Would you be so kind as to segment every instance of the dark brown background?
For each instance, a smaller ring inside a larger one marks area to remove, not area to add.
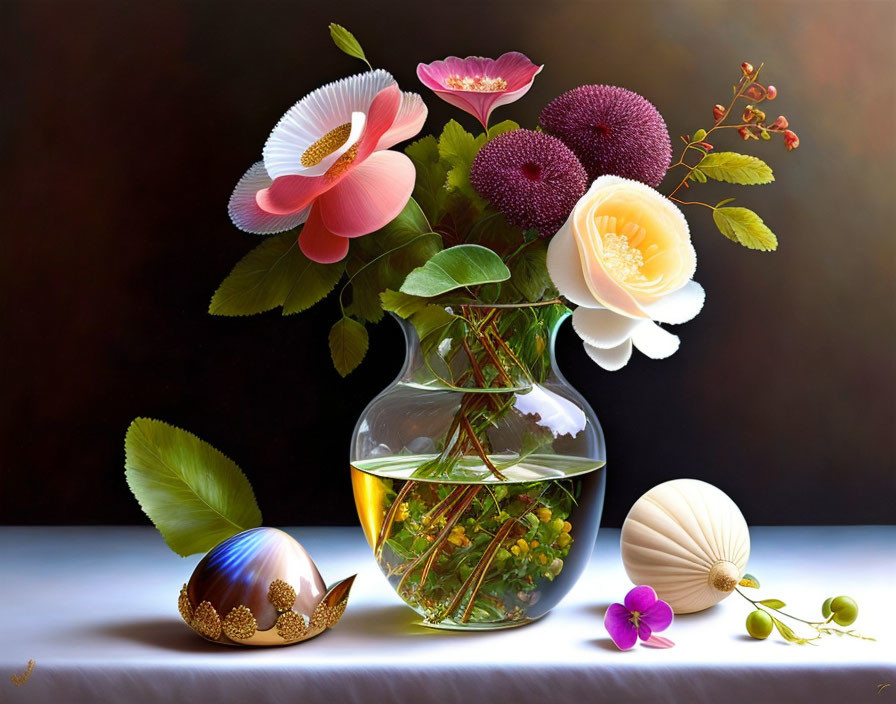
[[[661,480],[685,475],[709,480],[731,494],[752,523],[894,523],[896,299],[894,295],[896,5],[892,2],[399,2],[172,2],[0,0],[2,107],[0,114],[2,382],[0,523],[145,523],[123,480],[123,434],[131,418],[146,414],[192,430],[236,460],[251,477],[268,524],[354,523],[347,463],[348,438],[358,413],[400,368],[402,348],[397,327],[388,321],[372,331],[370,358],[347,380],[339,379],[329,363],[325,336],[337,313],[330,301],[301,316],[216,319],[205,313],[210,295],[235,262],[258,241],[230,226],[225,205],[236,179],[258,158],[269,130],[290,105],[315,87],[361,68],[330,45],[326,25],[333,20],[353,28],[375,64],[391,70],[405,89],[423,91],[413,74],[417,61],[519,49],[546,66],[526,98],[495,115],[533,125],[542,106],[558,93],[584,83],[614,83],[640,92],[657,104],[674,136],[709,124],[712,104],[725,101],[741,61],[767,62],[766,77],[780,89],[771,111],[784,113],[801,136],[801,149],[787,154],[779,142],[748,145],[774,167],[778,183],[768,187],[714,189],[758,210],[782,241],[777,254],[750,253],[720,237],[704,212],[689,212],[708,304],[698,319],[680,328],[682,350],[664,363],[637,356],[622,372],[607,374],[588,362],[568,325],[559,337],[560,365],[596,408],[607,434],[610,464],[605,524],[618,525],[636,496]],[[427,132],[454,115],[472,129],[471,120],[426,93],[431,110]],[[718,148],[741,148],[734,134]]]

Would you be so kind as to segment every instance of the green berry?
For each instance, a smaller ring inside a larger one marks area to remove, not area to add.
[[[834,622],[841,626],[849,626],[856,620],[858,613],[858,607],[856,601],[847,596],[838,596],[831,601],[830,606]]]
[[[757,609],[749,614],[746,620],[746,628],[749,635],[755,639],[765,639],[770,635],[773,629],[773,622],[771,616],[763,610]]]
[[[832,614],[831,607],[831,603],[834,598],[829,596],[823,603],[821,608],[822,614],[824,619],[828,619]]]

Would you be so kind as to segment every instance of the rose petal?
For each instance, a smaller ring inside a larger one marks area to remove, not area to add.
[[[334,234],[344,237],[357,237],[376,231],[394,219],[409,201],[415,183],[415,168],[409,158],[402,153],[386,150],[375,153],[354,169],[332,188],[319,198],[320,212],[327,229]]]
[[[607,610],[604,620],[604,624],[607,631],[614,643],[622,650],[628,650],[635,646],[638,639],[637,631],[631,621],[631,614],[622,604],[612,604]]]
[[[299,235],[298,244],[303,254],[313,261],[320,263],[332,263],[340,261],[346,256],[349,248],[349,242],[347,238],[337,236],[327,230],[320,216],[320,206],[316,203],[311,209],[308,219]]]
[[[579,252],[573,237],[569,219],[566,224],[551,238],[546,259],[547,268],[551,279],[561,294],[577,305],[589,308],[598,308],[602,307],[592,295],[585,282],[581,265]]]
[[[665,602],[658,599],[655,604],[643,612],[640,619],[641,623],[646,623],[652,630],[657,632],[662,631],[670,626],[674,617],[671,607]]]
[[[674,642],[667,638],[655,635],[652,635],[641,644],[648,647],[660,649],[669,648],[675,646]]]
[[[678,324],[686,322],[694,318],[702,309],[705,299],[705,290],[695,281],[690,281],[681,288],[651,303],[641,304],[642,310],[652,319],[658,322],[673,324]]]
[[[387,149],[418,134],[422,128],[428,113],[428,109],[420,96],[416,93],[404,92],[402,96],[401,106],[392,125],[376,144],[376,151]]]
[[[573,326],[579,337],[592,346],[602,349],[608,349],[619,346],[626,340],[642,325],[644,321],[623,316],[606,309],[592,309],[581,307],[575,310],[572,317]]]
[[[228,211],[232,221],[241,230],[256,234],[275,234],[293,229],[306,220],[309,210],[308,208],[286,215],[273,215],[261,209],[256,202],[257,192],[271,186],[272,181],[266,171],[262,162],[256,162],[244,175],[238,183],[229,201]]]
[[[629,591],[624,600],[624,605],[629,611],[634,612],[644,613],[654,605],[657,601],[657,596],[655,590],[651,587],[647,585],[636,586],[636,587]]]
[[[680,345],[680,340],[677,336],[666,331],[651,321],[644,321],[639,324],[632,334],[632,342],[637,349],[647,356],[653,359],[663,359],[669,357],[677,351]]]
[[[291,175],[276,178],[270,186],[257,192],[256,197],[256,203],[264,211],[274,215],[289,215],[305,209],[322,193],[328,189],[330,185],[325,177],[308,177]]]
[[[599,366],[605,370],[610,371],[615,371],[622,368],[630,360],[632,349],[632,344],[630,339],[626,339],[623,343],[616,347],[608,349],[601,349],[584,342],[585,350],[589,357]]]

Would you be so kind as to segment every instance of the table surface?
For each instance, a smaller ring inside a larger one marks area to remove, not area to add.
[[[665,635],[677,643],[672,649],[617,651],[601,624],[607,604],[621,599],[630,587],[619,558],[619,530],[601,529],[590,567],[567,598],[545,618],[526,627],[486,633],[457,633],[426,629],[400,601],[379,572],[359,528],[304,528],[288,529],[310,552],[328,583],[358,572],[345,616],[333,629],[314,639],[289,647],[250,650],[219,646],[200,639],[178,618],[177,595],[200,556],[182,559],[170,552],[154,529],[137,527],[4,527],[0,535],[0,702],[92,702],[115,701],[172,703],[201,697],[208,702],[442,702],[681,701],[896,702],[896,589],[896,526],[753,528],[749,570],[762,581],[761,597],[784,599],[795,614],[814,618],[824,597],[846,593],[859,601],[861,612],[855,627],[877,642],[828,637],[817,646],[787,645],[776,636],[761,642],[746,637],[743,625],[750,605],[736,594],[706,612],[678,617]],[[36,662],[29,680],[16,688],[6,676],[24,671],[29,658]]]

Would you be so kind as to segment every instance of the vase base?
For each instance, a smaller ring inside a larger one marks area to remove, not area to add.
[[[461,631],[481,631],[504,630],[524,626],[536,622],[542,618],[547,614],[543,614],[535,618],[528,618],[515,621],[508,621],[489,623],[461,623],[448,620],[435,623],[421,620],[417,624],[436,630]]]

